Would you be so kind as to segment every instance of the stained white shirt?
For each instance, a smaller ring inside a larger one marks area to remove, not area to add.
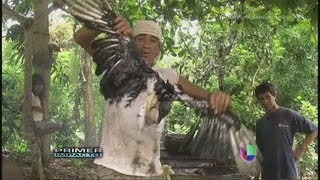
[[[43,119],[43,113],[37,112],[39,111],[32,110],[33,117],[34,121],[42,121]],[[34,95],[32,92],[32,106],[37,106],[42,107],[41,105],[41,101],[39,97]]]
[[[139,94],[137,98],[133,101],[129,107],[126,107],[128,97],[126,97],[119,103],[107,104],[105,110],[102,135],[100,146],[103,150],[103,157],[95,159],[95,163],[114,170],[123,174],[137,176],[156,176],[162,174],[162,171],[160,159],[160,139],[164,129],[165,119],[162,119],[160,123],[157,122],[158,118],[158,108],[152,108],[157,102],[154,90],[155,79],[149,79],[146,91]],[[154,68],[165,82],[168,80],[173,85],[177,84],[179,75],[175,70],[169,69],[158,69]]]

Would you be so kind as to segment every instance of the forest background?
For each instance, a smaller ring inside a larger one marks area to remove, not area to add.
[[[162,59],[156,66],[175,69],[196,84],[212,92],[222,90],[232,95],[232,110],[250,130],[255,131],[255,123],[263,113],[256,100],[253,93],[254,87],[264,81],[270,81],[276,85],[279,105],[295,109],[318,125],[318,73],[318,2],[314,0],[276,0],[272,1],[244,0],[237,1],[221,0],[208,1],[204,0],[147,0],[118,0],[112,2],[117,12],[127,18],[132,26],[139,19],[151,19],[161,23],[163,34],[163,42]],[[99,91],[99,78],[93,74],[95,66],[80,46],[76,45],[72,37],[74,32],[81,27],[81,24],[57,8],[56,4],[49,0],[33,1],[4,0],[2,8],[3,12],[2,31],[2,151],[22,153],[30,151],[22,131],[23,123],[23,113],[19,111],[25,89],[25,77],[29,77],[32,72],[27,66],[28,50],[26,43],[29,35],[34,39],[32,48],[34,54],[33,69],[46,77],[47,87],[46,117],[51,121],[62,122],[68,126],[64,131],[54,134],[51,138],[50,149],[66,146],[74,146],[93,145],[98,142],[101,134],[102,119],[105,102]],[[165,133],[173,133],[186,134],[198,118],[193,111],[179,103],[174,103],[166,124]],[[318,170],[317,159],[318,142],[313,142],[305,155],[299,162],[301,172],[303,176],[316,177]],[[27,34],[27,27],[32,27],[33,34],[44,30],[42,36],[47,36],[47,43],[35,35]],[[295,144],[301,141],[304,136],[298,136],[295,140]],[[74,160],[75,166],[82,163]],[[46,53],[40,56],[39,52]]]

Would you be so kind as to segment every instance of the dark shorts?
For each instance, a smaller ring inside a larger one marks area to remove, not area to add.
[[[99,180],[113,179],[130,180],[164,180],[164,179],[163,175],[150,177],[145,177],[133,176],[122,174],[118,172],[111,169],[105,167],[101,165],[97,165],[97,170],[96,170],[98,177]]]

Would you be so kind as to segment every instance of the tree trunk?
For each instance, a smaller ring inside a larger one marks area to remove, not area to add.
[[[83,81],[83,85],[85,92],[85,97],[84,95],[85,101],[85,129],[85,146],[89,146],[90,147],[95,146],[97,145],[96,136],[96,130],[94,122],[94,114],[93,103],[92,82],[92,62],[90,57],[87,53],[83,51],[83,56],[81,59],[81,69],[83,73],[83,78],[82,76]]]
[[[45,82],[44,94],[45,94],[42,104],[44,112],[43,119],[45,121],[49,121],[50,118],[48,108],[49,93],[50,85],[50,74],[52,63],[51,57],[50,57],[48,49],[49,41],[49,24],[48,15],[49,11],[48,6],[48,0],[33,0],[34,10],[34,27],[33,36],[34,40],[33,49],[33,55],[34,69],[36,73],[40,74],[43,78]],[[46,135],[41,138],[41,148],[43,164],[44,167],[47,168],[49,167],[50,157],[50,136]]]
[[[39,143],[37,141],[35,137],[34,130],[34,125],[32,113],[32,106],[31,102],[32,96],[32,66],[33,62],[32,57],[33,51],[32,53],[33,47],[32,40],[32,31],[33,27],[31,22],[27,22],[26,24],[25,31],[25,72],[24,91],[23,114],[23,119],[24,133],[31,151],[32,155],[32,179],[40,179],[40,180],[44,179],[41,156],[41,152],[39,147]]]
[[[223,45],[221,42],[220,47],[218,53],[218,59],[217,57],[218,65],[218,87],[220,91],[224,91],[224,84],[225,70],[224,71],[225,64],[224,66],[225,62],[225,58],[224,51],[225,50]]]
[[[81,100],[79,96],[75,96],[74,100],[74,104],[72,117],[72,121],[75,121],[77,124],[80,123],[80,110],[79,105],[80,107]],[[76,91],[77,94],[80,94],[81,92],[80,88],[78,87]]]
[[[34,13],[34,17],[32,22],[25,17],[14,11],[7,5],[3,4],[2,8],[5,12],[8,15],[15,20],[22,24],[24,23],[28,25],[25,30],[25,54],[26,58],[25,63],[25,89],[24,112],[24,127],[26,138],[33,154],[33,179],[44,179],[41,160],[42,159],[44,167],[48,168],[50,155],[49,136],[45,136],[41,141],[43,146],[41,148],[42,153],[38,152],[39,145],[35,138],[33,130],[33,123],[31,107],[31,94],[32,90],[31,86],[32,72],[32,64],[34,68],[34,71],[42,76],[45,82],[45,88],[44,90],[45,96],[43,100],[42,105],[44,112],[44,121],[49,121],[48,106],[48,102],[50,82],[50,74],[52,63],[48,49],[49,41],[49,7],[48,9],[49,0],[33,0]],[[50,11],[51,11],[57,7],[51,6]]]

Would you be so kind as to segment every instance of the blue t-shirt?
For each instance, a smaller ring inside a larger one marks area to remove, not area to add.
[[[316,130],[317,130],[317,126],[313,123],[302,116],[302,115],[295,111],[284,107],[279,107],[279,109],[272,113],[265,114],[256,124],[256,141],[257,145],[261,152],[264,160],[263,162],[262,177],[263,180],[277,180],[281,178],[298,179],[298,176],[292,149],[294,139],[294,135],[296,132],[303,133],[307,134]]]

